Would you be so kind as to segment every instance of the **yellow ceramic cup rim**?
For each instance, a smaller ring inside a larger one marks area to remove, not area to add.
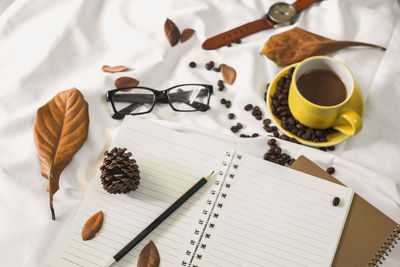
[[[299,95],[304,101],[313,106],[322,109],[333,109],[347,104],[350,100],[352,95],[353,95],[355,84],[354,78],[352,73],[347,66],[343,63],[331,57],[325,56],[314,56],[306,59],[300,62],[295,66],[295,71],[294,69],[293,76],[294,88],[298,91]],[[339,74],[337,74],[340,78],[345,84],[347,93],[346,99],[342,102],[336,105],[330,106],[324,106],[316,104],[311,102],[302,95],[299,91],[296,84],[297,72],[302,64],[312,60],[316,60],[317,59],[321,59],[330,60],[335,62],[339,64],[347,71],[351,78],[352,84],[352,89],[350,93],[349,94],[348,85],[343,81],[342,76],[341,78]]]

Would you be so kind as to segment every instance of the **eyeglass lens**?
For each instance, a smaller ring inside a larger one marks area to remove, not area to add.
[[[171,105],[176,109],[182,111],[191,111],[195,110],[206,111],[208,107],[209,94],[210,94],[209,90],[205,87],[200,85],[183,85],[171,89],[168,91],[168,95]]]

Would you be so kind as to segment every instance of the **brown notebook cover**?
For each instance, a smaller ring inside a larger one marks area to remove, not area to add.
[[[335,256],[332,266],[338,267],[349,266],[376,266],[382,262],[397,242],[394,240],[399,239],[400,227],[397,223],[389,218],[368,202],[357,194],[354,194],[353,200],[349,212]],[[335,183],[344,185],[304,156],[300,156],[292,165],[291,168]]]

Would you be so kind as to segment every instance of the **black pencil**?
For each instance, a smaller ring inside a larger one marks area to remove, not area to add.
[[[214,171],[207,176],[202,178],[185,193],[178,199],[166,210],[159,216],[148,226],[131,241],[123,248],[119,252],[113,256],[113,259],[109,262],[108,266],[115,262],[117,262],[121,259],[140,242],[149,234],[156,228],[171,214],[176,210],[187,200],[195,193],[205,184],[206,184],[208,180],[212,175]]]

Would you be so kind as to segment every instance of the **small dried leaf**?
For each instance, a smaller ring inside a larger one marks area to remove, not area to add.
[[[128,69],[129,68],[123,65],[112,66],[104,65],[102,68],[103,71],[105,72],[114,73],[118,72],[122,72]]]
[[[179,42],[180,38],[180,32],[174,22],[167,18],[164,25],[164,31],[167,39],[172,47],[174,46]]]
[[[160,259],[159,254],[157,248],[154,243],[151,240],[142,250],[139,255],[137,265],[137,267],[158,267],[160,263]]]
[[[188,40],[194,35],[195,32],[196,31],[190,28],[188,28],[183,30],[180,38],[181,43],[182,43]]]
[[[358,42],[346,41],[337,41],[329,39],[295,27],[292,29],[273,36],[265,44],[261,52],[274,62],[279,66],[286,66],[303,60],[308,57],[320,55],[325,55],[346,47],[355,46],[366,46],[378,48],[385,50],[385,48],[376,45]]]
[[[88,105],[79,90],[72,88],[72,89],[61,92],[47,103],[38,109],[34,125],[34,139],[40,161],[41,175],[45,178],[49,180],[48,186],[50,207],[52,214],[52,219],[55,220],[55,215],[53,207],[53,196],[59,188],[59,180],[62,172],[72,159],[73,155],[81,148],[87,138],[89,122]]]
[[[220,66],[223,79],[225,83],[232,85],[234,82],[236,78],[236,73],[235,69],[225,64],[221,64]]]
[[[121,77],[115,80],[115,84],[116,88],[133,87],[137,86],[139,83],[139,81],[133,78],[129,77]]]
[[[92,239],[101,228],[103,223],[103,213],[101,210],[90,217],[85,223],[82,228],[81,232],[81,236],[84,241]]]

